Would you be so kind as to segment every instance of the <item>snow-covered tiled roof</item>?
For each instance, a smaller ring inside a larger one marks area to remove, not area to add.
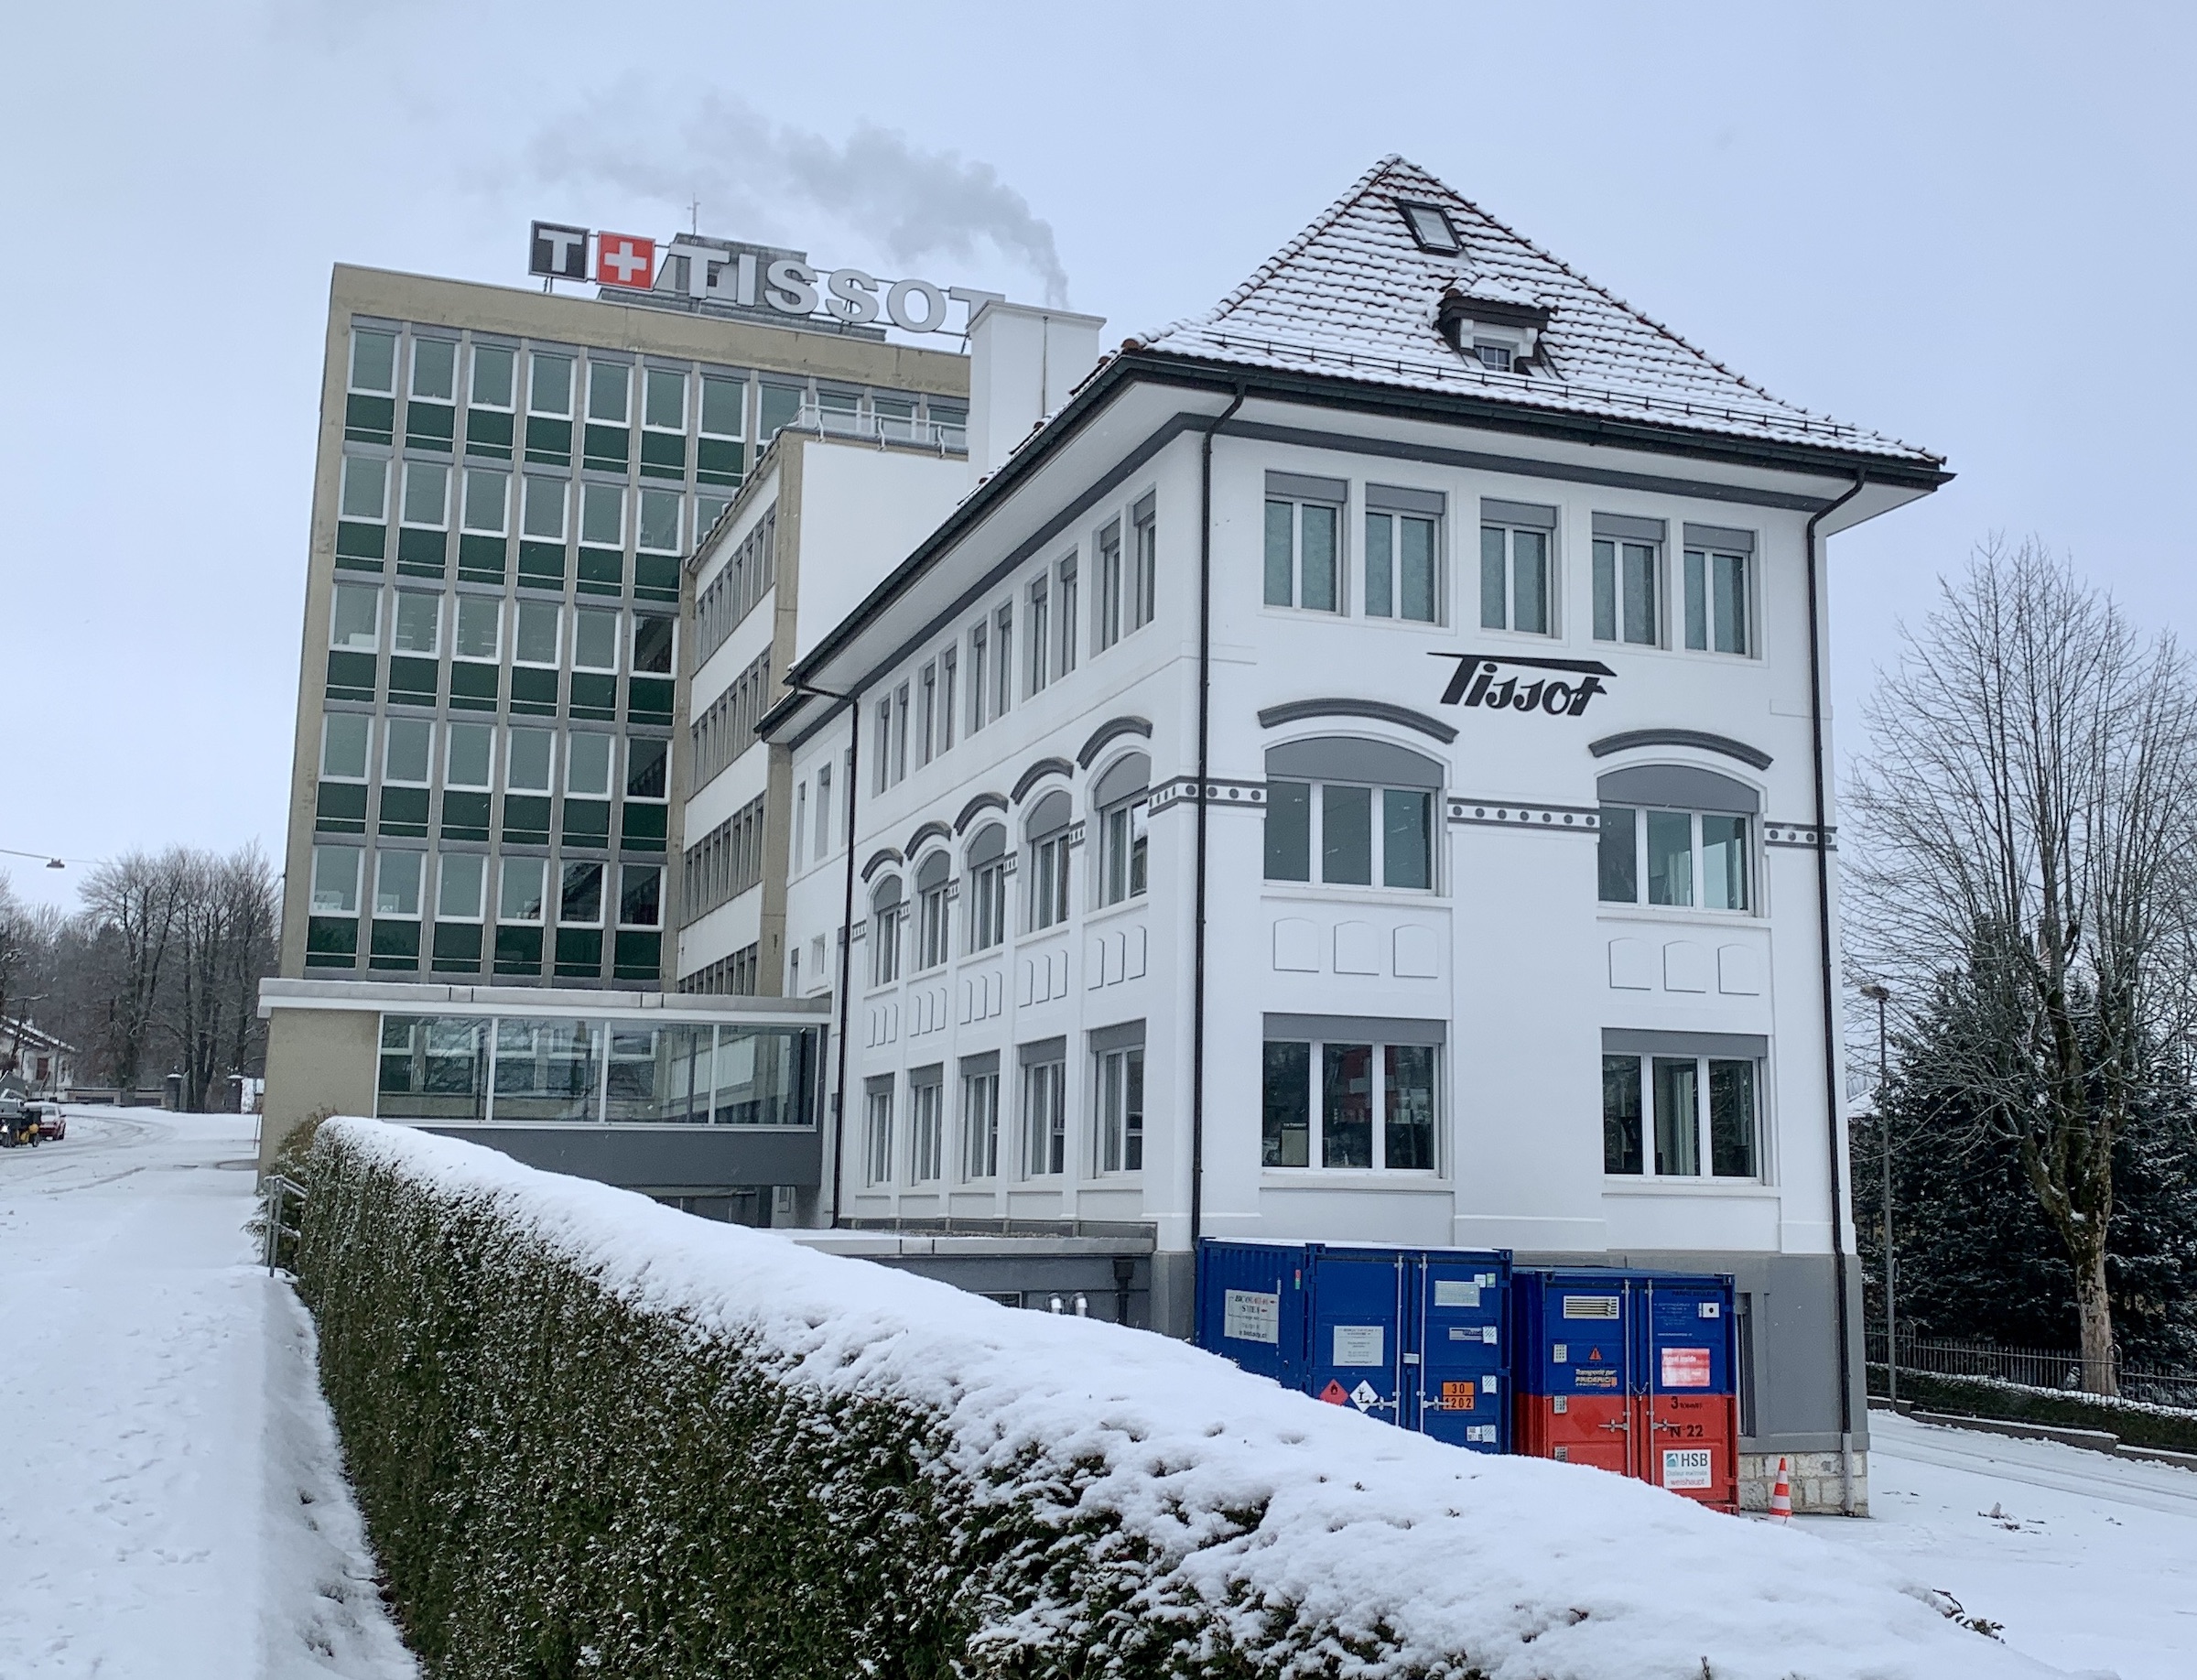
[[[1353,188],[1211,310],[1146,336],[1128,346],[1204,360],[1455,395],[1539,410],[1618,418],[1676,429],[1853,451],[1935,469],[1942,456],[1811,412],[1773,396],[1556,259],[1408,160],[1392,156],[1378,163]],[[1440,301],[1452,289],[1471,298],[1543,307],[1551,311],[1533,365],[1499,372],[1449,345],[1435,326]],[[1448,255],[1423,249],[1408,228],[1399,202],[1436,204],[1446,210],[1463,250]]]

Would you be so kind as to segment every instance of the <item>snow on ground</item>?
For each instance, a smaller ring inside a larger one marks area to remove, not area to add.
[[[251,1263],[253,1118],[72,1108],[65,1141],[0,1153],[0,1673],[13,1680],[200,1680],[337,1675],[349,1680],[408,1680],[417,1671],[385,1616],[314,1375],[310,1323],[287,1285]]]
[[[2003,1639],[2016,1650],[2077,1673],[2112,1673],[2123,1680],[2185,1680],[2197,1671],[2197,1473],[2173,1467],[2125,1460],[2050,1441],[2012,1439],[1877,1413],[1871,1414],[1871,1522],[1830,1517],[1795,1519],[1813,1534],[1864,1551],[1953,1595],[1969,1612],[2004,1624]]]

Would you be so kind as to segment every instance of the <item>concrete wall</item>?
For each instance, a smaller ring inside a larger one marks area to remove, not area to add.
[[[263,1172],[287,1133],[316,1113],[368,1116],[374,1112],[380,1020],[378,1012],[277,1010],[269,1014],[260,1162]]]

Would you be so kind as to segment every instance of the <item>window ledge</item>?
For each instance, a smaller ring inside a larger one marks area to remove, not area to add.
[[[1661,1177],[1652,1178],[1605,1174],[1603,1194],[1637,1197],[1705,1196],[1726,1198],[1774,1200],[1780,1198],[1780,1188],[1758,1179]]]
[[[1261,1168],[1261,1188],[1331,1191],[1345,1188],[1381,1192],[1428,1195],[1450,1195],[1453,1186],[1438,1174],[1367,1169],[1316,1169]]]
[[[1767,916],[1749,910],[1732,911],[1687,906],[1630,905],[1597,900],[1597,918],[1604,921],[1630,921],[1647,925],[1732,927],[1768,925]]]
[[[1330,905],[1356,903],[1372,905],[1446,905],[1450,902],[1448,894],[1431,889],[1378,887],[1360,885],[1329,885],[1261,880],[1261,897],[1285,902]]]

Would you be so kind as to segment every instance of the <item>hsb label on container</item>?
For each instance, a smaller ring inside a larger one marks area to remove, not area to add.
[[[1225,1292],[1223,1338],[1279,1345],[1279,1294],[1230,1289]]]
[[[1662,1487],[1674,1490],[1707,1490],[1712,1488],[1712,1455],[1709,1449],[1667,1448],[1662,1451]]]
[[[1661,1350],[1661,1382],[1666,1389],[1695,1388],[1706,1389],[1712,1384],[1711,1352],[1705,1348],[1665,1348]]]

